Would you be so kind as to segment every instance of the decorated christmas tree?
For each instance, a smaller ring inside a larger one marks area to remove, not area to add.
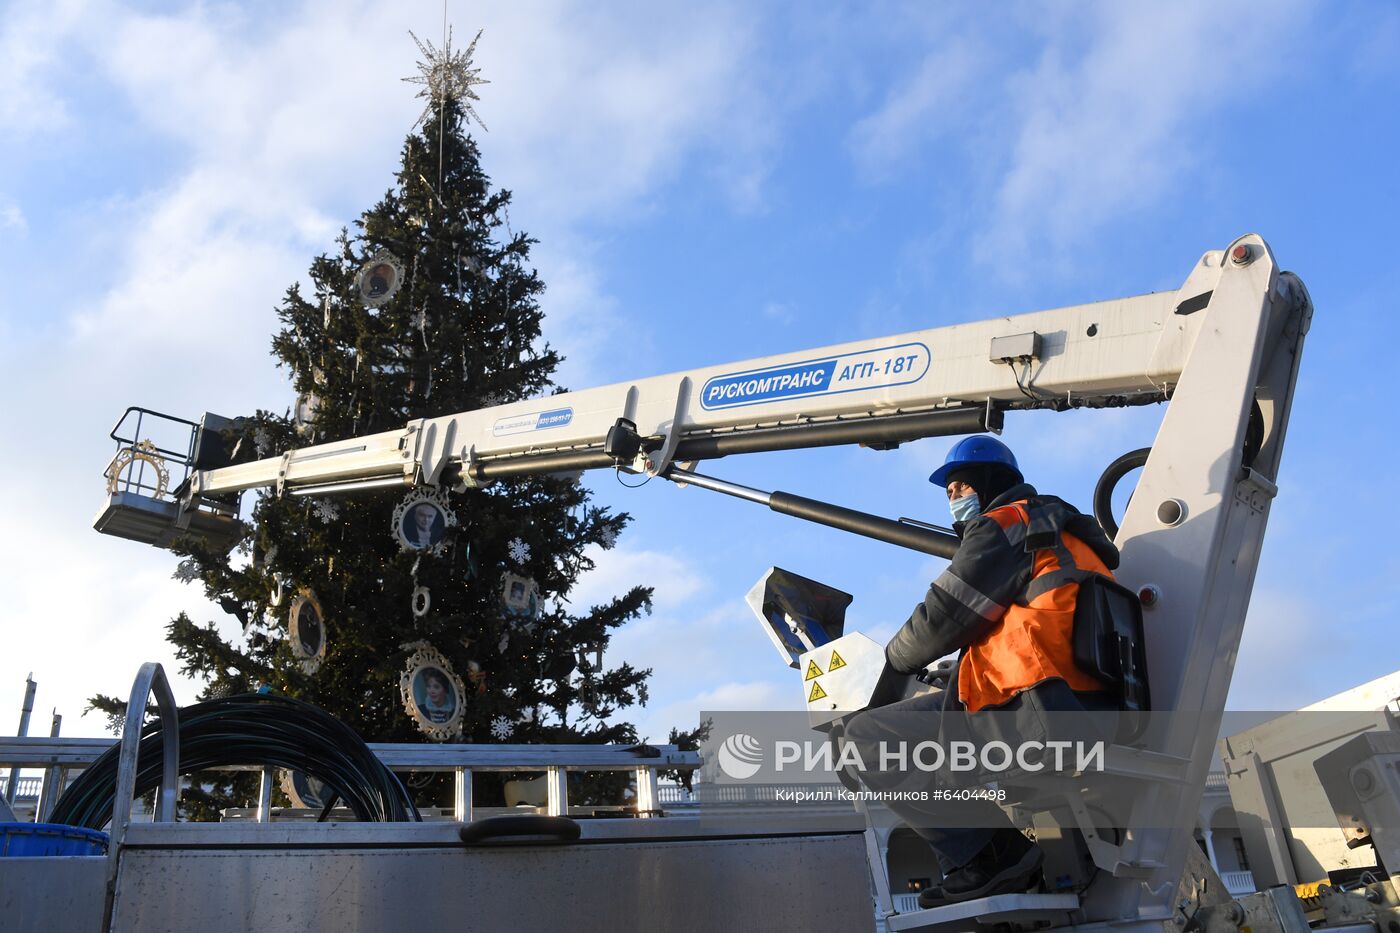
[[[206,594],[242,623],[242,638],[226,639],[214,623],[198,624],[182,612],[167,628],[185,672],[207,682],[201,698],[268,689],[314,703],[340,718],[369,741],[638,742],[635,726],[613,718],[622,708],[646,702],[649,671],[603,659],[610,632],[649,609],[651,589],[639,586],[598,606],[574,606],[569,598],[581,574],[592,568],[589,547],[612,548],[629,517],[595,506],[575,475],[504,480],[483,488],[367,491],[321,499],[258,494],[242,540],[230,555],[189,548],[176,576],[203,584]],[[475,409],[561,391],[551,380],[561,358],[541,336],[543,284],[528,263],[533,239],[509,226],[510,192],[492,187],[467,128],[476,77],[467,52],[452,54],[449,41],[442,51],[424,47],[425,114],[405,143],[394,187],[309,268],[310,292],[290,286],[277,310],[283,327],[272,339],[272,353],[289,374],[297,401],[285,414],[261,412],[241,422],[239,439],[265,458],[296,447],[402,428],[413,419]],[[113,714],[124,707],[120,700],[98,696],[92,705]],[[206,803],[228,802],[216,792]]]

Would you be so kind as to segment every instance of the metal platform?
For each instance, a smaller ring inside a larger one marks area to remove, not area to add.
[[[172,500],[158,499],[132,492],[118,491],[110,494],[94,519],[93,526],[99,532],[167,549],[181,538],[194,538],[204,542],[213,549],[226,552],[235,544],[242,532],[242,524],[234,517],[223,513],[201,510],[190,513],[188,527],[179,527],[180,511],[178,504]]]

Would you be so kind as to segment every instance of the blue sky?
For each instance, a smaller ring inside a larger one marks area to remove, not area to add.
[[[1400,201],[1400,8],[1386,2],[1288,3],[1228,10],[1217,4],[1009,3],[993,18],[954,4],[588,4],[557,1],[487,7],[449,3],[459,46],[480,28],[485,169],[516,195],[511,224],[538,237],[548,339],[568,356],[560,380],[579,387],[871,336],[1178,287],[1200,254],[1256,230],[1309,286],[1316,304],[1280,484],[1231,696],[1235,708],[1292,708],[1400,668],[1393,642],[1400,564],[1392,544],[1397,420],[1389,380],[1400,332],[1391,274]],[[191,416],[287,407],[292,393],[267,352],[278,296],[390,182],[403,137],[419,113],[410,30],[440,41],[440,3],[14,4],[0,20],[0,242],[9,272],[0,305],[3,456],[0,461],[0,715],[19,703],[26,671],[40,681],[39,712],[58,706],[70,734],[98,732],[96,720],[75,721],[91,691],[124,693],[140,660],[172,661],[163,624],[181,608],[211,620],[222,614],[171,578],[171,555],[93,533],[112,423],[129,403]],[[888,638],[942,562],[803,525],[752,506],[661,483],[626,491],[602,473],[590,479],[600,498],[637,519],[576,596],[587,601],[639,581],[657,586],[656,614],[617,635],[609,656],[655,667],[651,705],[638,719],[652,738],[708,708],[798,707],[798,688],[744,608],[742,594],[773,563],[853,592],[849,626]],[[884,513],[944,520],[947,508],[924,479],[950,442],[934,438],[893,451],[786,452],[716,462],[710,473]],[[1086,507],[1097,473],[1120,452],[1150,443],[1161,410],[1011,415],[1006,434],[1032,481]]]

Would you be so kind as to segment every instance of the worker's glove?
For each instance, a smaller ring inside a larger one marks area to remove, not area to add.
[[[903,699],[908,681],[909,675],[900,673],[886,660],[866,708],[874,708],[888,705]]]

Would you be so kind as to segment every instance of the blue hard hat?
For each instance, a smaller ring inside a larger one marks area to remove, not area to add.
[[[928,479],[932,483],[946,487],[949,475],[963,468],[978,465],[998,465],[1007,468],[1014,473],[1018,483],[1024,481],[1015,457],[1010,448],[992,436],[984,435],[975,435],[960,440],[951,448],[943,465],[933,472]]]

